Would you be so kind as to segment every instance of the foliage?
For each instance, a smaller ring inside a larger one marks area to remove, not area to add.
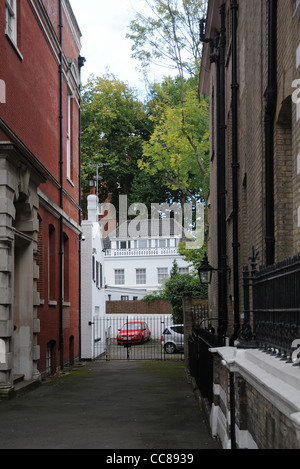
[[[165,282],[161,289],[144,297],[144,301],[150,302],[156,299],[166,299],[171,303],[173,322],[179,324],[183,323],[183,293],[191,293],[195,297],[199,297],[206,298],[208,294],[207,286],[201,285],[198,277],[192,274],[179,274],[178,266],[176,261],[174,261],[170,277]]]
[[[179,190],[184,198],[191,200],[195,203],[199,200],[206,201],[208,193],[209,165],[208,100],[199,95],[198,80],[202,50],[202,45],[200,39],[200,21],[205,15],[208,2],[201,0],[145,0],[149,14],[137,13],[130,25],[130,33],[126,36],[133,41],[132,49],[134,58],[138,59],[146,75],[149,65],[157,62],[178,71],[175,79],[166,78],[161,86],[155,84],[151,89],[152,96],[148,105],[153,127],[150,140],[143,145],[143,157],[139,163],[139,167],[149,175],[162,174],[165,182],[173,189]]]
[[[188,292],[192,294],[192,296],[197,297],[207,297],[207,288],[199,283],[199,278],[190,274],[177,274],[166,281],[164,286],[165,294],[171,304],[172,308],[172,315],[174,323],[180,324],[183,323],[183,294]]]
[[[139,61],[144,71],[153,63],[172,69],[176,69],[180,75],[187,73],[189,76],[197,74],[199,68],[201,55],[201,47],[199,29],[200,20],[205,16],[206,6],[206,2],[201,0],[144,0],[148,8],[149,15],[137,12],[134,20],[131,21],[130,27],[130,31],[127,35],[133,42],[132,50],[133,52],[133,57]]]
[[[202,261],[207,250],[206,244],[205,244],[199,249],[188,249],[187,250],[185,241],[181,241],[179,244],[178,249],[179,254],[181,255],[183,259],[193,265],[193,266],[196,271],[198,267],[200,267]]]
[[[199,102],[194,79],[184,80],[184,98],[181,102],[181,85],[180,81],[167,78],[161,86],[155,85],[153,92],[153,99],[147,104],[152,113],[150,118],[153,123],[154,129],[148,141],[143,142],[143,156],[139,161],[139,167],[151,177],[158,173],[163,175],[165,181],[172,190],[180,190],[184,197],[196,203],[200,200],[204,203],[207,199],[209,190],[209,120],[208,101],[203,96]]]
[[[100,198],[103,202],[108,194],[112,194],[114,199],[120,194],[129,194],[131,185],[139,172],[137,162],[142,153],[142,142],[150,137],[147,125],[148,120],[144,105],[137,99],[135,91],[112,75],[107,75],[102,77],[91,76],[87,83],[83,88],[82,105],[82,171],[83,203],[89,191],[89,182],[96,174],[97,164],[102,180]]]

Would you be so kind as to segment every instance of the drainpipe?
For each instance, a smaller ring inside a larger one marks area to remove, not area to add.
[[[230,345],[234,346],[234,342],[237,338],[240,329],[239,296],[239,251],[240,245],[239,240],[238,205],[238,173],[239,169],[238,154],[238,93],[239,85],[237,79],[237,16],[238,4],[236,0],[231,0],[230,4],[231,12],[232,35],[231,40],[232,72],[232,146],[232,189],[233,211],[233,272],[234,294],[234,329],[232,337],[230,339]]]
[[[230,383],[230,428],[231,446],[231,450],[235,450],[237,449],[236,442],[236,433],[235,429],[236,421],[235,412],[236,408],[235,397],[234,372],[230,371],[229,377]]]
[[[217,139],[217,239],[218,261],[218,311],[219,329],[218,327],[219,346],[225,345],[225,338],[227,330],[228,321],[227,298],[227,257],[226,228],[226,193],[225,170],[226,146],[225,104],[225,50],[226,46],[225,7],[225,3],[220,7],[221,23],[220,32],[216,39],[206,38],[204,29],[205,19],[200,22],[200,41],[210,44],[210,63],[216,63],[216,89],[217,103],[216,107],[217,123],[216,127]]]
[[[60,207],[63,211],[63,32],[62,9],[62,0],[59,0],[59,38],[60,46],[59,59],[60,63],[59,68],[59,102],[60,140],[59,160],[60,174]],[[63,217],[61,213],[59,224],[60,224],[60,228],[59,241],[60,245],[59,250],[59,340],[60,362],[61,367],[63,367]]]
[[[265,156],[265,182],[266,186],[265,190],[266,204],[266,234],[265,238],[266,248],[266,265],[272,265],[275,261],[275,244],[274,221],[274,126],[276,106],[277,96],[277,0],[268,0],[268,84],[266,94],[265,125],[265,139],[266,143]]]
[[[79,224],[81,227],[82,223],[81,198],[81,85],[79,85],[80,96],[79,99],[79,133],[78,137],[79,153],[79,198]],[[79,299],[79,357],[81,361],[81,263],[82,251],[81,246],[82,238],[80,238],[79,245],[79,293],[78,297]],[[81,70],[85,62],[85,58],[79,56],[78,60],[78,64],[80,80],[81,82]]]
[[[226,46],[225,3],[220,7],[221,23],[218,52],[217,70],[218,106],[218,138],[217,161],[218,200],[218,283],[219,291],[218,298],[219,320],[219,334],[223,341],[219,345],[224,345],[224,339],[226,334],[228,317],[227,308],[227,252],[226,213],[226,189],[225,174],[226,168],[225,164],[226,154],[226,136],[225,113],[225,50]]]

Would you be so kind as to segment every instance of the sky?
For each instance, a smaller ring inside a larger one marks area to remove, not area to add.
[[[85,57],[86,61],[85,65],[82,70],[82,83],[85,84],[90,74],[97,76],[101,76],[108,71],[127,84],[132,88],[136,88],[141,98],[145,96],[146,92],[145,85],[142,73],[137,70],[139,63],[131,57],[132,40],[126,39],[126,34],[129,30],[130,21],[135,17],[135,11],[145,11],[145,0],[70,0],[71,5],[82,34],[82,47],[81,56]],[[160,69],[157,70],[153,69],[152,78],[150,75],[150,81],[160,81],[163,73]]]

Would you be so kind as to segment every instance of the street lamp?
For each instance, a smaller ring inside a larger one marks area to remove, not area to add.
[[[200,283],[204,285],[209,285],[211,284],[212,276],[213,272],[216,271],[209,263],[208,258],[206,253],[199,268],[198,267],[198,272],[200,280]]]

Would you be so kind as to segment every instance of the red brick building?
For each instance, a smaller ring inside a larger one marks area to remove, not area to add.
[[[51,372],[79,356],[79,293],[80,287],[79,270],[80,208],[80,69],[82,62],[80,55],[80,31],[68,0],[0,0],[0,190],[0,393],[6,393],[13,389],[14,375],[24,375],[25,380],[39,379],[41,374]]]

